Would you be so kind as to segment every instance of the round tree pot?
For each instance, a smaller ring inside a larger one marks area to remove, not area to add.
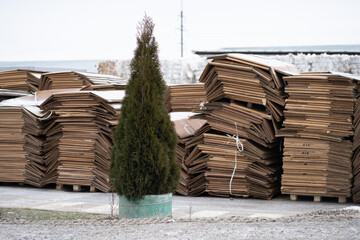
[[[172,193],[157,195],[147,195],[144,199],[132,201],[127,200],[125,196],[119,196],[119,220],[124,218],[128,219],[137,218],[149,218],[164,217],[168,216],[172,214]]]

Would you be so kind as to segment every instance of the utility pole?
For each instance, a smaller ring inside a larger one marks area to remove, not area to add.
[[[181,0],[181,57],[183,57],[183,0]]]

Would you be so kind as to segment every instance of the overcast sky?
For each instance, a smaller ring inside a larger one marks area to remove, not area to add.
[[[161,58],[175,58],[180,57],[180,16],[181,0],[63,0],[59,1],[41,0],[0,0],[0,61],[102,59],[131,59],[136,42],[136,26],[146,12],[153,20],[155,24],[155,36],[159,44]],[[280,46],[346,44],[360,44],[360,0],[299,0],[295,1],[283,0],[252,0],[183,0],[184,22],[184,46],[186,56],[193,50],[214,50],[225,47]]]

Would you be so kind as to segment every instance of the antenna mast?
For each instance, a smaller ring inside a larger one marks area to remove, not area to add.
[[[181,57],[183,57],[183,0],[181,0]]]

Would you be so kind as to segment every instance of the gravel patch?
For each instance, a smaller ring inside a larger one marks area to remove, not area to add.
[[[322,211],[282,218],[254,218],[238,217],[216,218],[189,218],[177,219],[169,218],[125,220],[112,219],[105,216],[99,216],[94,218],[88,216],[77,219],[58,219],[23,217],[18,214],[0,214],[0,239],[114,239],[233,239],[326,239],[360,239],[360,211],[352,209],[346,210],[340,210]]]

